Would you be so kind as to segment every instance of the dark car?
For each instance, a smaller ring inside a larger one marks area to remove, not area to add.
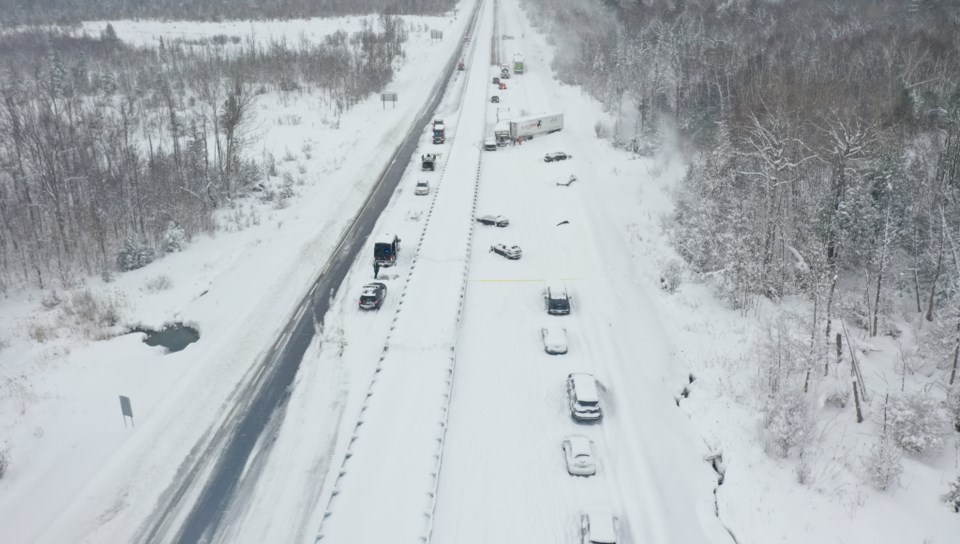
[[[499,215],[485,215],[483,216],[477,217],[477,221],[484,225],[491,225],[499,227],[505,227],[509,225],[509,221],[506,217]]]
[[[359,308],[367,310],[372,309],[379,309],[382,305],[385,299],[387,288],[385,284],[379,282],[375,282],[364,285],[359,301]]]
[[[499,85],[500,83],[500,78],[498,77],[493,77],[493,84],[495,85]]]
[[[492,97],[491,95],[490,102],[493,103],[499,103],[500,101],[500,97],[497,95],[493,95]]]
[[[554,152],[552,153],[547,153],[544,158],[544,161],[547,162],[559,161],[571,158],[573,157],[563,152]]]

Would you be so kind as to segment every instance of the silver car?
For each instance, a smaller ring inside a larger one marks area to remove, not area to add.
[[[593,443],[589,438],[579,435],[573,435],[568,437],[564,440],[562,445],[568,473],[575,476],[590,476],[595,475],[597,470],[593,452]]]
[[[581,517],[581,544],[617,544],[619,541],[618,537],[619,529],[619,519],[608,512],[604,511],[594,511],[585,513]]]
[[[541,334],[545,352],[552,355],[566,354],[568,350],[566,329],[554,326],[549,326],[541,329]]]
[[[502,256],[510,260],[515,260],[520,259],[522,255],[522,251],[520,247],[515,245],[511,246],[508,246],[504,244],[496,244],[490,247],[490,251]]]

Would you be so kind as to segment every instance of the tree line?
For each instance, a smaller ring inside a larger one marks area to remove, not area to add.
[[[340,30],[320,43],[240,43],[226,54],[218,48],[198,48],[162,43],[156,48],[132,47],[119,41],[109,25],[100,37],[57,31],[26,30],[0,36],[0,241],[0,291],[14,284],[30,284],[43,288],[72,286],[80,275],[144,266],[156,251],[177,250],[182,239],[215,227],[212,213],[255,188],[270,172],[270,161],[250,153],[257,134],[256,101],[268,92],[282,96],[308,93],[338,115],[392,80],[394,60],[402,56],[407,34],[404,22],[395,16],[383,15],[378,22],[364,22],[360,31],[350,35]]]
[[[212,0],[0,0],[0,25],[48,24],[53,23],[66,24],[92,20],[110,20],[144,18],[217,21],[231,19],[274,19],[364,15],[383,12],[406,15],[427,15],[440,14],[453,8],[457,2],[450,0]]]

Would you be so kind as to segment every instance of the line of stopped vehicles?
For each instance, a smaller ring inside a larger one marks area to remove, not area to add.
[[[483,147],[487,152],[511,145],[522,146],[522,142],[540,135],[555,132],[563,129],[563,113],[550,113],[524,116],[497,122],[492,135],[484,139]],[[579,425],[602,422],[601,386],[592,374],[585,372],[570,372],[566,380],[567,406],[572,420]],[[596,447],[591,439],[583,434],[571,433],[560,441],[560,448],[567,473],[577,477],[590,477],[598,474]],[[619,518],[605,509],[582,512],[579,519],[580,544],[615,544],[619,542]],[[549,316],[565,316],[571,313],[571,298],[563,282],[549,282],[543,292],[545,311]],[[373,245],[375,269],[396,266],[400,245],[400,238],[393,234],[380,235]],[[556,356],[567,354],[569,349],[567,328],[550,323],[539,330],[544,351],[549,355]],[[359,300],[359,308],[363,310],[379,310],[387,297],[387,285],[380,280],[363,285]],[[490,252],[510,260],[521,259],[523,252],[519,246],[501,243],[490,246]],[[432,144],[440,145],[446,142],[446,125],[442,119],[435,119],[430,126]],[[510,225],[509,219],[501,215],[489,214],[476,217],[476,221],[482,225],[506,228]],[[421,172],[435,172],[441,154],[429,152],[421,155]],[[429,179],[419,178],[414,188],[414,195],[428,196],[431,190]],[[547,163],[559,162],[573,157],[565,152],[552,152],[545,155],[543,160]],[[504,65],[499,76],[492,80],[499,90],[506,90],[506,85],[502,80],[510,78],[510,69]],[[578,179],[571,175],[556,180],[556,185],[568,186]],[[523,59],[519,57],[514,61],[515,74],[523,73]],[[491,103],[501,103],[500,95],[492,95]]]

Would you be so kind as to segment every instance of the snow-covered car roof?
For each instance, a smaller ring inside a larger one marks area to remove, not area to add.
[[[581,435],[572,435],[567,437],[567,441],[570,445],[570,452],[572,457],[585,454],[592,455],[592,452],[590,446],[591,442],[589,438]]]
[[[572,373],[571,376],[572,377],[577,394],[578,400],[589,402],[599,402],[599,395],[597,391],[595,378],[591,375],[586,373]]]
[[[428,180],[421,179],[417,181],[417,186],[428,186],[429,184]]]
[[[613,515],[609,512],[605,511],[591,511],[587,513],[590,521],[590,536],[591,542],[615,544],[617,541],[616,529]]]
[[[381,289],[386,287],[384,283],[375,282],[374,283],[370,283],[363,286],[363,294],[367,295],[370,294],[375,294],[377,290]]]

